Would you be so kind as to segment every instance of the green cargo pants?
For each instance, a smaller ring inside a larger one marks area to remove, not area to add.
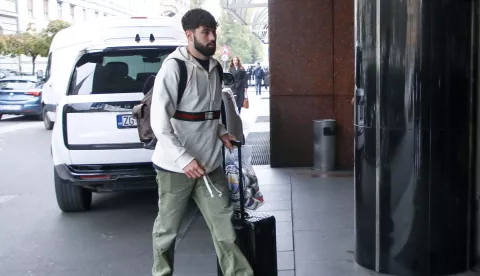
[[[224,276],[253,276],[252,270],[248,262],[238,247],[235,243],[236,235],[231,220],[233,212],[230,200],[227,180],[221,167],[210,173],[209,177],[216,188],[223,193],[221,198],[212,186],[215,198],[211,198],[207,188],[202,178],[196,179],[189,179],[185,174],[157,171],[157,178],[159,197],[159,211],[153,227],[153,248],[154,262],[152,270],[153,276],[173,276],[175,241],[182,218],[187,208],[190,196],[192,196],[203,216],[210,230],[218,259]]]

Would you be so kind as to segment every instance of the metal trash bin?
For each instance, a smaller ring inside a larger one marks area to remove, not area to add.
[[[335,169],[336,135],[336,120],[330,119],[326,119],[324,120],[314,120],[314,169],[325,171],[330,171]]]

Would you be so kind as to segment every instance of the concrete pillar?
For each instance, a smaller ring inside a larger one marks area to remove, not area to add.
[[[49,0],[48,8],[49,18],[51,20],[55,20],[60,19],[60,17],[58,11],[58,4],[57,0]]]
[[[302,0],[277,0],[268,2],[269,9],[270,71],[271,139],[271,166],[276,167],[311,167],[313,163],[313,120],[332,119],[337,120],[337,169],[353,169],[353,107],[350,102],[353,96],[353,77],[354,57],[353,53],[354,1],[350,0],[320,1]]]
[[[91,8],[87,9],[86,14],[87,12],[87,21],[95,20],[96,19],[95,10],[93,9],[89,9]]]
[[[478,57],[478,37],[472,28],[477,32],[478,12],[473,12],[473,1],[446,0],[442,1],[360,0],[357,4],[356,28],[355,159],[355,259],[360,265],[382,273],[404,276],[425,276],[457,274],[469,270],[474,264],[475,197],[474,192],[475,148],[478,142],[475,132],[476,91],[473,85],[477,83],[477,65],[471,61]]]
[[[19,26],[19,30],[22,31],[26,29],[27,25],[30,21],[30,19],[28,13],[28,7],[27,0],[18,0],[18,14]]]
[[[70,3],[64,2],[61,4],[62,10],[62,15],[61,19],[68,22],[73,23],[73,21],[70,10]]]
[[[34,21],[36,28],[40,30],[41,28],[42,27],[43,27],[45,19],[44,18],[43,4],[43,0],[33,0],[33,11],[35,20]]]
[[[84,8],[80,6],[75,6],[74,9],[74,20],[73,18],[74,24],[76,24],[81,23],[85,21],[84,10]]]

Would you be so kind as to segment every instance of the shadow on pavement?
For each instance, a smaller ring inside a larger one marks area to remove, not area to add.
[[[3,115],[3,116],[0,120],[0,121],[9,122],[34,122],[41,121],[35,116],[17,116]]]
[[[89,212],[119,211],[130,211],[143,212],[147,210],[154,210],[156,214],[158,197],[156,189],[151,191],[139,191],[123,192],[101,193],[94,193],[93,198],[92,208]]]

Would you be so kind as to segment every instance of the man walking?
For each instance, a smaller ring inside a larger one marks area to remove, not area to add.
[[[264,71],[259,62],[258,61],[256,67],[253,72],[255,79],[256,95],[261,95],[262,80],[264,79],[264,75],[265,75]]]
[[[187,207],[190,195],[194,199],[204,217],[212,235],[214,245],[222,271],[225,276],[253,276],[252,270],[246,259],[235,243],[236,236],[231,222],[232,210],[227,183],[222,167],[221,146],[233,149],[230,140],[235,138],[228,134],[224,126],[219,121],[222,96],[222,87],[217,70],[217,61],[213,58],[216,48],[216,34],[217,22],[209,12],[201,9],[194,9],[187,12],[182,19],[182,25],[188,40],[188,46],[179,48],[165,59],[155,81],[151,110],[151,126],[158,140],[152,159],[157,172],[157,178],[159,198],[159,211],[153,227],[153,246],[154,262],[152,270],[153,276],[173,276],[175,241],[181,221]],[[185,62],[188,82],[181,101],[177,104],[180,70],[175,58]],[[222,194],[221,198],[217,192],[212,199],[203,178],[204,174],[209,177],[213,185],[212,190],[218,189]]]

